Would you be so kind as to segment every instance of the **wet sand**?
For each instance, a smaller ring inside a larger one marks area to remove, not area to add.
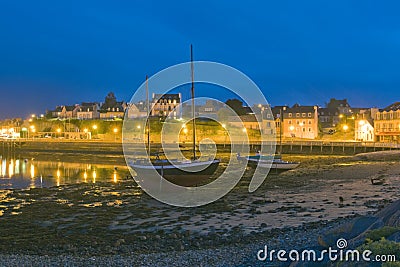
[[[382,152],[361,156],[285,156],[286,160],[295,160],[303,162],[298,169],[275,175],[269,175],[263,185],[254,193],[248,193],[248,183],[252,172],[247,172],[239,184],[226,196],[214,203],[198,208],[180,208],[168,206],[151,199],[131,180],[123,180],[116,184],[107,183],[70,185],[46,189],[16,190],[6,190],[2,192],[0,207],[3,211],[0,224],[0,254],[20,254],[49,255],[55,259],[61,254],[88,260],[92,257],[103,257],[103,263],[109,262],[113,255],[124,255],[128,261],[144,264],[143,260],[169,262],[178,261],[195,253],[199,258],[217,256],[223,251],[236,251],[235,263],[246,262],[246,257],[253,257],[252,251],[266,242],[286,247],[303,245],[315,240],[318,234],[353,217],[374,212],[390,202],[400,198],[400,165],[398,152]],[[377,176],[385,177],[385,183],[381,185],[372,185],[370,179]],[[223,265],[225,259],[221,259],[204,265]]]

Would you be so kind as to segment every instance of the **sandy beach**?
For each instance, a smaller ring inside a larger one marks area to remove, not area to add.
[[[400,152],[388,151],[348,156],[317,156],[287,155],[284,159],[302,162],[299,168],[277,175],[269,175],[263,185],[255,193],[248,193],[248,183],[251,176],[250,170],[229,194],[214,203],[199,208],[180,208],[168,206],[150,198],[129,178],[115,184],[105,183],[69,185],[49,188],[25,190],[2,190],[1,205],[2,212],[0,234],[1,265],[21,265],[39,261],[48,264],[115,266],[119,265],[170,266],[196,265],[203,266],[236,266],[242,264],[256,265],[255,254],[265,243],[286,248],[299,248],[315,243],[320,234],[355,217],[372,213],[400,198]],[[374,177],[385,177],[384,185],[372,185],[370,180]]]

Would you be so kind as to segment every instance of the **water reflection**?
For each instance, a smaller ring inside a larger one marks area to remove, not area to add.
[[[126,177],[129,173],[126,166],[122,166],[104,165],[89,164],[64,162],[60,161],[56,162],[52,161],[40,161],[32,159],[8,159],[0,155],[1,166],[0,189],[11,189],[18,188],[20,189],[29,188],[59,186],[64,184],[81,183],[111,182],[114,183],[118,182],[122,177]]]

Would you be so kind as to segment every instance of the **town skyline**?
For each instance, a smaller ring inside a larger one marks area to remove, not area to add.
[[[7,26],[0,29],[2,40],[0,47],[0,86],[2,93],[0,115],[3,119],[19,111],[19,115],[37,113],[41,107],[50,108],[61,103],[72,103],[79,99],[95,100],[93,94],[104,95],[111,89],[123,99],[128,99],[144,80],[146,75],[150,76],[170,66],[190,60],[189,45],[194,44],[194,59],[218,62],[232,66],[249,76],[260,88],[271,104],[287,104],[299,102],[305,105],[319,104],[320,99],[347,98],[356,106],[374,106],[383,107],[400,98],[400,80],[397,73],[400,56],[397,50],[400,24],[395,11],[399,9],[399,3],[394,2],[383,5],[371,2],[357,4],[344,1],[330,3],[328,8],[317,0],[304,3],[256,3],[252,5],[223,1],[194,3],[183,13],[181,3],[125,3],[115,4],[101,1],[80,3],[74,2],[68,4],[50,1],[36,2],[2,2],[0,10],[0,23]]]

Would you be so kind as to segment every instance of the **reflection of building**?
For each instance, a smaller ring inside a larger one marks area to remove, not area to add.
[[[181,116],[181,93],[175,94],[154,94],[154,92],[152,96],[151,111],[151,116],[156,116],[165,117],[170,116],[173,118],[180,118]]]
[[[375,121],[374,126],[375,130],[375,134],[377,141],[382,142],[395,142],[400,143],[400,102],[397,102],[389,106],[376,112],[375,117]]]
[[[300,106],[299,104],[295,104],[292,108],[284,108],[283,113],[283,136],[288,137],[296,137],[301,138],[314,139],[318,137],[318,106]]]
[[[87,103],[83,102],[79,107],[77,111],[77,118],[80,119],[96,119],[100,117],[99,112],[99,108],[98,103],[91,102]]]

